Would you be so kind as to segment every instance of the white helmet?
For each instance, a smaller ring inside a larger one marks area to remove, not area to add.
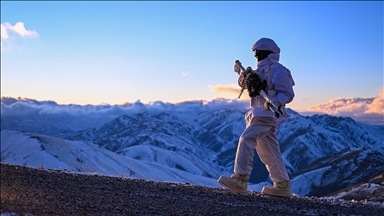
[[[275,53],[279,54],[280,53],[280,49],[277,45],[272,39],[266,38],[261,38],[254,43],[252,47],[252,51],[259,50],[267,50],[272,52]]]

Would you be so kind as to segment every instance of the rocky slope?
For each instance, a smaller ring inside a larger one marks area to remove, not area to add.
[[[63,171],[40,169],[22,166],[16,166],[1,163],[1,213],[15,213],[21,215],[129,215],[135,214],[140,215],[381,215],[384,210],[384,203],[366,203],[310,197],[304,197],[294,196],[290,198],[283,198],[264,196],[254,192],[243,195],[237,194],[225,189],[196,186],[185,184],[169,183],[117,177],[88,175],[82,175]]]

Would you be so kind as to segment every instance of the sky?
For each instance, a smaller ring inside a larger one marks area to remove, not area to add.
[[[356,108],[355,101],[360,112],[384,112],[383,85],[383,2],[350,2],[312,1],[308,2],[256,1],[234,2],[230,1],[196,2],[142,2],[126,1],[106,2],[102,1],[66,2],[15,2],[1,1],[1,96],[28,98],[39,100],[53,100],[60,104],[121,104],[139,101],[146,103],[157,101],[176,103],[193,100],[211,101],[219,98],[236,99],[241,89],[237,85],[238,76],[233,70],[234,60],[240,60],[244,66],[256,67],[256,60],[251,49],[253,43],[261,37],[272,38],[281,49],[280,62],[290,70],[295,81],[295,99],[287,106],[297,111],[316,111],[337,114],[340,107],[353,113]],[[240,100],[250,100],[246,93]]]

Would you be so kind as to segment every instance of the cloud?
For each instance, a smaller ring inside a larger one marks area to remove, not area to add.
[[[193,78],[193,76],[189,73],[191,72],[182,72],[181,75],[185,77],[189,77]]]
[[[7,23],[1,24],[1,51],[2,51],[8,47],[12,46],[9,41],[12,39],[12,34],[9,33],[15,33],[21,36],[22,37],[37,37],[39,36],[37,32],[34,30],[27,30],[25,27],[23,22],[18,22],[13,26],[9,23],[5,22]],[[4,44],[3,42],[4,40]]]
[[[324,104],[317,105],[309,108],[307,112],[302,112],[302,114],[324,113],[337,116],[347,116],[352,118],[358,121],[374,124],[384,124],[384,97],[383,88],[379,91],[379,96],[372,97],[368,98],[339,98],[333,99],[328,102]]]
[[[38,33],[34,30],[26,30],[25,26],[23,22],[18,22],[13,26],[9,23],[7,23],[1,24],[1,28],[2,40],[3,38],[3,33],[5,34],[4,39],[8,39],[9,37],[7,29],[8,30],[12,31],[23,37],[38,37]]]
[[[4,26],[6,25],[1,24],[1,39],[8,39],[9,37],[7,30],[8,29]]]
[[[212,90],[212,91],[219,94],[228,94],[232,95],[237,96],[240,94],[241,90],[241,88],[233,84],[228,85],[224,85],[218,84],[220,85],[212,86],[208,86],[213,89]],[[242,94],[240,100],[248,100],[250,99],[248,95],[247,90],[245,89]]]

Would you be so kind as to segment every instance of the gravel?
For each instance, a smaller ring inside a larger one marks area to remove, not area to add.
[[[1,215],[130,215],[383,215],[384,207],[382,203],[368,203],[310,197],[293,196],[289,198],[283,198],[267,196],[251,191],[244,195],[238,194],[226,189],[200,186],[194,186],[187,184],[164,182],[158,182],[120,177],[93,175],[87,175],[59,170],[51,170],[5,164],[1,162]]]

